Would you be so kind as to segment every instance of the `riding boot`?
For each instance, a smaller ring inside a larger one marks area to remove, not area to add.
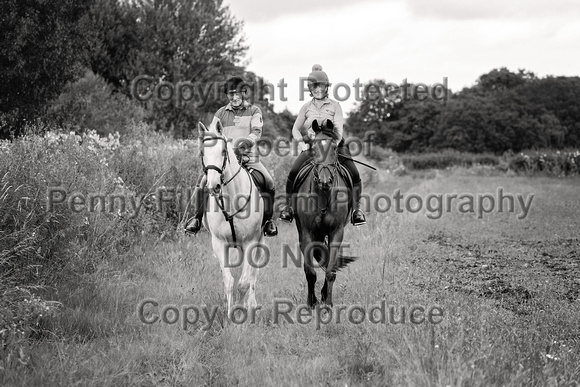
[[[291,223],[294,217],[294,212],[292,206],[292,190],[294,181],[290,179],[287,179],[286,188],[286,206],[281,210],[280,215],[280,220],[285,221]]]
[[[353,210],[351,220],[352,224],[355,226],[366,224],[366,219],[364,213],[360,208],[360,203],[362,191],[362,183],[359,179],[359,182],[353,184]]]
[[[274,213],[274,208],[275,188],[271,188],[273,189],[262,192],[262,196],[264,203],[264,214],[263,219],[264,235],[271,237],[276,236],[278,233],[277,227],[275,223],[272,218]]]
[[[193,201],[195,208],[194,218],[185,226],[185,232],[194,234],[198,232],[201,228],[203,215],[205,211],[205,203],[208,196],[206,189],[201,187],[199,185],[195,187],[193,195]]]

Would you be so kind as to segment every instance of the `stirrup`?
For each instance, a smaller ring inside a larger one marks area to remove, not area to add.
[[[272,219],[268,219],[270,220],[267,220],[264,226],[264,235],[269,237],[273,237],[279,234],[278,233],[277,227],[275,223]]]
[[[195,234],[201,229],[201,225],[202,225],[201,219],[195,218],[185,226],[185,231],[186,233]]]
[[[351,222],[354,226],[358,226],[366,224],[366,219],[364,214],[362,210],[358,209],[357,209],[353,211],[351,218]]]

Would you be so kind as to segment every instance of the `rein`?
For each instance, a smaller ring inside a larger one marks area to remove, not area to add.
[[[321,170],[326,169],[328,170],[331,176],[332,186],[333,187],[337,185],[336,175],[337,169],[337,162],[331,164],[317,163],[313,163],[315,167],[313,173],[313,177],[312,182],[316,184],[321,192],[319,192],[318,197],[320,198],[323,192],[326,199],[326,203],[324,207],[320,207],[320,199],[319,202],[318,209],[321,214],[324,215],[326,214],[331,200],[330,195],[331,190],[326,191],[321,189],[320,182],[319,171],[316,167],[322,165]]]
[[[348,156],[348,155],[338,152],[338,154],[339,156],[357,163],[367,167],[373,170],[377,170],[377,168],[353,158]]]

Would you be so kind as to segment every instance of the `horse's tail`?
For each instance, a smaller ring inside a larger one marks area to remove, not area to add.
[[[360,257],[354,256],[347,256],[340,254],[338,254],[336,264],[336,269],[337,271],[345,267],[352,262],[353,262]]]
[[[338,271],[359,258],[358,256],[343,255],[339,253],[336,260],[335,265],[335,269]],[[326,239],[324,242],[324,252],[320,249],[313,249],[313,256],[316,260],[320,264],[324,265],[324,262],[328,256],[329,252],[328,240]]]

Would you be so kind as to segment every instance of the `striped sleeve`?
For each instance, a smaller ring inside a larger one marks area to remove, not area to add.
[[[250,126],[251,126],[251,134],[247,137],[256,142],[261,138],[263,126],[263,121],[261,109],[256,106],[252,106],[252,114]]]

